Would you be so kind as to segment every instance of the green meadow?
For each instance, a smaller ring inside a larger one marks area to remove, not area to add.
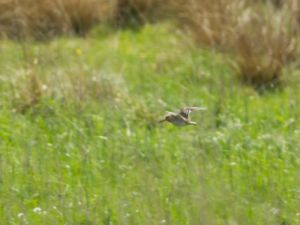
[[[86,38],[62,37],[44,42],[15,42],[7,40],[0,40],[0,224],[7,225],[21,224],[116,225],[157,225],[161,224],[180,225],[293,225],[300,224],[300,97],[299,68],[291,65],[284,70],[284,85],[274,90],[258,91],[238,81],[230,55],[195,47],[185,34],[168,24],[147,25],[139,30],[114,30],[104,27],[95,27]],[[207,106],[206,112],[194,112],[191,116],[198,126],[176,127],[168,123],[157,123],[167,111],[175,111],[185,106]]]

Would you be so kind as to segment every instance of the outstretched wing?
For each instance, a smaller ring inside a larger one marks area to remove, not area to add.
[[[189,118],[189,114],[194,111],[205,110],[207,109],[203,107],[185,107],[181,109],[179,113],[180,115],[187,119]]]

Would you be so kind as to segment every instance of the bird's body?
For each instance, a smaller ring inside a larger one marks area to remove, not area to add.
[[[162,122],[166,121],[171,123],[177,126],[193,125],[197,125],[197,123],[192,121],[191,120],[189,116],[190,113],[194,111],[205,110],[206,110],[206,108],[200,107],[184,107],[177,113],[172,112],[168,112],[164,119],[158,122]]]

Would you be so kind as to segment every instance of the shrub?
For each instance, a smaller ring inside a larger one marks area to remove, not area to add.
[[[255,86],[263,86],[278,83],[280,79],[282,68],[295,57],[296,51],[296,43],[295,14],[288,5],[276,6],[267,1],[213,0],[188,0],[183,8],[178,7],[180,14],[180,21],[182,25],[192,36],[197,43],[202,46],[207,46],[228,51],[235,54],[237,73],[241,80]]]
[[[118,0],[115,9],[116,9],[115,14],[115,21],[117,25],[122,26],[138,26],[145,23],[154,21],[158,19],[159,18],[161,18],[166,9],[169,2],[169,0],[162,1],[160,0]]]
[[[177,10],[179,14],[179,21],[181,26],[193,37],[197,44],[204,46],[216,47],[217,46],[223,46],[227,45],[229,35],[233,30],[237,22],[236,18],[238,14],[243,6],[243,1],[231,0],[187,0],[185,4],[180,0],[176,1],[171,2]]]
[[[236,29],[235,36],[231,44],[235,53],[238,67],[238,74],[241,79],[247,83],[252,84],[259,87],[273,85],[279,83],[282,72],[282,68],[295,57],[296,51],[296,37],[291,25],[290,27],[291,21],[286,13],[287,12],[276,12],[272,11],[262,12],[252,10],[254,11],[244,11],[244,15],[239,19],[239,23]]]

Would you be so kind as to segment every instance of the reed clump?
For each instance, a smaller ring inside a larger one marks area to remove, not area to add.
[[[285,1],[269,1],[225,0],[188,0],[184,7],[177,7],[181,26],[191,35],[198,45],[232,53],[234,53],[236,71],[238,76],[242,81],[257,87],[266,86],[271,86],[280,82],[283,67],[295,58],[297,50],[297,37],[298,29],[297,16],[299,11],[299,7],[297,2],[293,0]],[[176,5],[181,6],[182,2],[178,0]]]

